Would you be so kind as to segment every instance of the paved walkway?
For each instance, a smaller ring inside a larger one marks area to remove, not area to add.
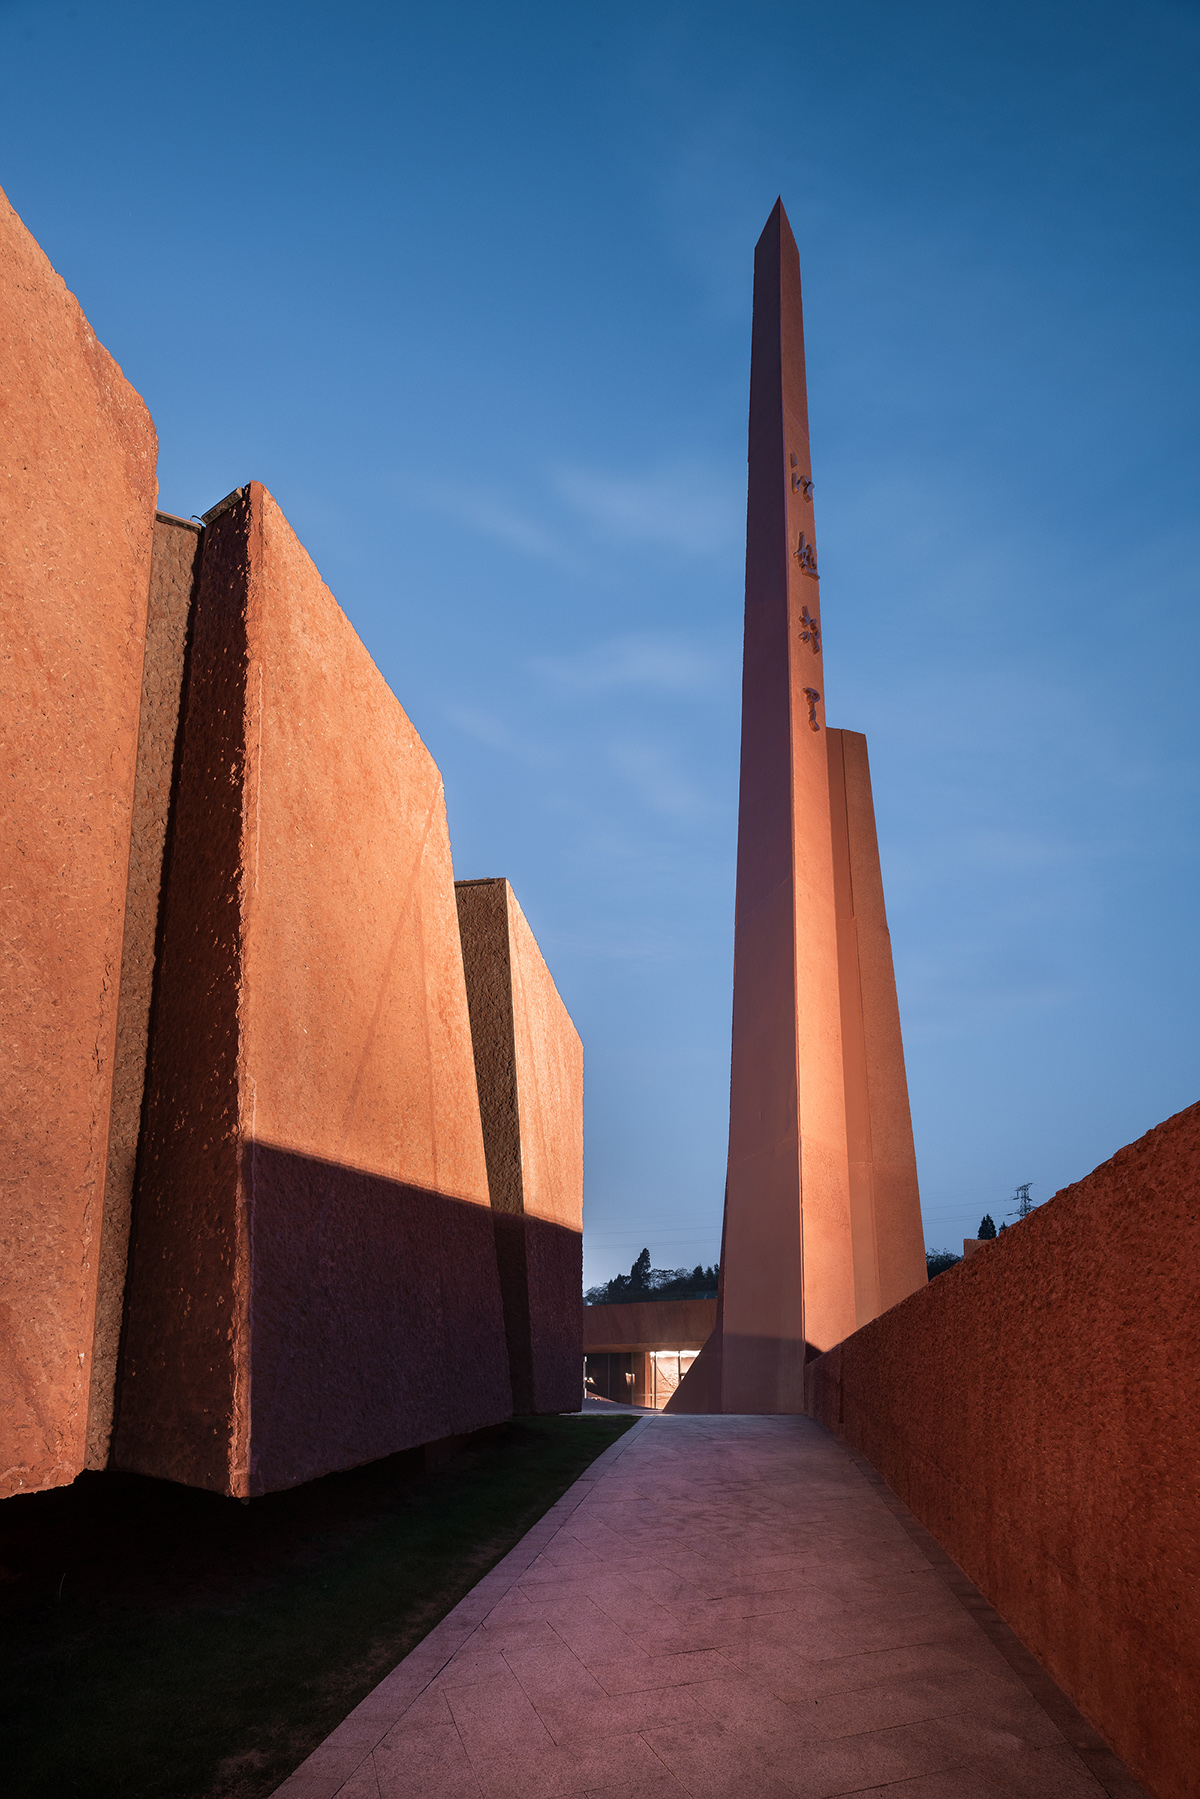
[[[544,1799],[579,1794],[608,1799],[821,1799],[827,1795],[886,1793],[888,1799],[1127,1799],[1141,1792],[976,1592],[867,1468],[807,1418],[647,1417],[610,1449],[523,1540],[278,1790],[280,1799]]]

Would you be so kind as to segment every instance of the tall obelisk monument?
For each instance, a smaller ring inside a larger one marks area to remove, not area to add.
[[[746,581],[729,1151],[717,1329],[671,1403],[671,1410],[786,1413],[802,1411],[805,1349],[827,1349],[925,1280],[924,1250],[900,1031],[878,860],[865,741],[858,735],[826,728],[819,570],[815,532],[798,251],[780,201],[755,250],[750,406]]]

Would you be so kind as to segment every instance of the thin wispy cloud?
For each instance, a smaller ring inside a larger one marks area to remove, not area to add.
[[[694,823],[710,815],[711,801],[703,789],[680,770],[671,751],[659,744],[627,738],[610,744],[608,754],[610,766],[628,782],[643,805],[651,811],[680,823]]]
[[[550,472],[529,468],[515,496],[512,488],[481,488],[477,484],[418,476],[396,476],[392,486],[407,505],[451,519],[463,528],[538,560],[578,573],[592,565],[597,554],[638,548],[666,550],[686,558],[709,556],[737,542],[743,521],[744,491],[715,464],[696,462],[670,464],[635,473],[567,465]],[[591,539],[587,556],[580,550],[581,530]]]
[[[541,656],[531,659],[530,667],[557,686],[575,693],[604,693],[626,689],[697,694],[712,690],[721,671],[717,658],[679,635],[629,634],[588,646],[571,655]]]
[[[466,735],[486,747],[510,758],[532,770],[547,770],[558,761],[557,754],[545,745],[515,732],[505,721],[481,709],[454,705],[446,708],[445,715],[450,722]]]
[[[504,544],[532,558],[562,566],[573,562],[558,534],[519,505],[494,490],[490,492],[460,483],[405,478],[396,483],[402,498],[418,509],[435,512],[453,520],[470,532]]]
[[[708,463],[678,463],[632,475],[578,467],[559,468],[554,477],[554,488],[562,500],[603,535],[624,543],[663,546],[685,556],[708,556],[736,540],[743,522],[744,496],[736,482]]]

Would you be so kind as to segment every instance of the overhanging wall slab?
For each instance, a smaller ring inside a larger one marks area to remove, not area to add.
[[[268,493],[254,482],[208,516],[194,628],[135,1219],[116,1441],[117,1465],[246,1496],[504,1419],[511,1401],[442,784],[433,761]]]
[[[105,1172],[156,485],[156,435],[146,407],[94,335],[77,303],[4,197],[0,194],[0,362],[4,370],[0,496],[0,575],[4,623],[0,758],[4,790],[4,964],[0,1016],[0,1051],[6,1072],[0,1164],[3,1282],[0,1361],[0,1496],[69,1482],[84,1465]]]

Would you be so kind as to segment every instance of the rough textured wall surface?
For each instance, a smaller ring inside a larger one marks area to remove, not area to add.
[[[503,1419],[511,1411],[502,1317],[441,778],[427,751],[269,495],[255,482],[208,515],[193,637],[135,1220],[115,1457],[120,1466],[247,1496]]]
[[[456,890],[496,1236],[514,1407],[519,1412],[555,1412],[577,1408],[581,1380],[582,1192],[582,1045],[508,881],[496,879],[457,883]]]
[[[0,1039],[6,1082],[0,1160],[0,1495],[68,1483],[84,1465],[102,1207],[156,485],[156,434],[144,404],[92,333],[79,305],[0,194],[0,608],[3,614],[0,761],[4,787],[3,952]]]
[[[161,514],[155,520],[126,899],[103,1217],[99,1246],[96,1310],[86,1466],[103,1469],[109,1454],[128,1256],[132,1196],[143,1101],[164,866],[180,722],[189,624],[200,559],[201,526]]]
[[[516,1066],[521,1125],[522,1190],[524,1212],[577,1233],[582,1233],[583,1191],[583,1049],[578,1035],[512,889],[506,882]]]
[[[491,1204],[497,1213],[519,1215],[524,1211],[521,1132],[518,1097],[508,905],[508,882],[500,878],[457,882],[455,887]]]
[[[709,1337],[716,1324],[716,1298],[608,1305],[585,1306],[583,1314],[583,1339],[585,1351],[646,1350],[668,1348],[701,1348]]]
[[[1200,1741],[1200,1410],[1200,1104],[1171,1118],[963,1262],[808,1366],[807,1386],[811,1414],[860,1449],[1023,1639],[1136,1775],[1161,1799],[1196,1793],[1196,1746]]]

